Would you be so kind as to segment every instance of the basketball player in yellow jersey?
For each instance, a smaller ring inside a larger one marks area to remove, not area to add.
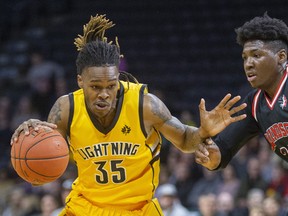
[[[206,139],[219,133],[229,124],[244,119],[245,115],[234,117],[232,115],[245,108],[246,104],[234,107],[234,104],[240,100],[239,96],[232,98],[230,94],[226,95],[218,105],[212,111],[206,111],[203,98],[199,104],[201,127],[197,128],[182,124],[178,119],[172,116],[163,102],[154,95],[148,93],[146,85],[139,84],[134,77],[126,72],[119,71],[120,49],[117,40],[115,44],[107,41],[104,36],[105,30],[114,25],[102,15],[91,18],[88,24],[84,26],[84,33],[75,40],[75,44],[79,52],[76,62],[77,70],[77,81],[80,89],[68,95],[64,95],[57,100],[51,110],[47,122],[31,119],[22,123],[15,131],[11,139],[16,141],[21,130],[29,135],[28,127],[34,127],[36,131],[40,127],[56,128],[69,142],[70,148],[78,169],[78,177],[73,184],[72,190],[66,201],[66,205],[60,215],[93,216],[156,216],[163,215],[158,202],[153,196],[158,184],[159,166],[159,156],[161,145],[160,133],[177,147],[180,151],[193,153],[197,145]]]

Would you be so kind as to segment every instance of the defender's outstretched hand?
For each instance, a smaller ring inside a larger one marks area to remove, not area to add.
[[[216,135],[226,128],[229,125],[234,122],[236,122],[242,120],[246,118],[246,114],[244,114],[236,116],[231,116],[238,112],[244,109],[247,105],[248,104],[244,103],[238,106],[232,107],[242,98],[239,96],[237,96],[231,99],[231,94],[227,94],[221,101],[213,110],[209,111],[206,110],[205,104],[205,100],[201,99],[199,107],[200,115],[200,119],[201,125],[199,128],[199,132],[201,137],[204,138],[212,137]]]
[[[29,135],[29,127],[33,127],[35,131],[39,130],[39,127],[45,127],[53,129],[56,129],[57,127],[57,125],[45,121],[41,121],[37,119],[30,119],[26,121],[25,121],[21,124],[18,127],[14,132],[14,134],[12,136],[10,144],[12,145],[13,143],[18,141],[19,134],[23,131],[24,131],[25,135]]]

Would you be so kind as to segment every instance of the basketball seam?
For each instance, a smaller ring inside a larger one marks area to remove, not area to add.
[[[22,167],[22,164],[19,160],[18,163],[19,161],[19,166],[21,171],[24,176],[26,176],[27,179],[28,177],[28,175],[27,174]],[[22,146],[22,145],[24,141],[24,138],[26,137],[23,137],[22,141],[21,141],[19,149],[19,153],[18,157],[20,157]],[[18,158],[15,158],[15,162],[16,160]]]
[[[49,176],[39,173],[34,170],[30,168],[29,164],[27,163],[27,158],[26,155],[28,154],[29,150],[33,148],[36,145],[42,141],[52,137],[58,137],[56,136],[63,137],[60,135],[50,135],[52,136],[48,136],[38,141],[28,148],[25,155],[25,160],[24,160],[27,167],[31,172],[35,173],[40,176],[48,178],[54,178],[58,177],[62,175],[62,173],[58,175],[53,176]],[[54,159],[61,158],[65,157],[69,155],[69,152],[68,154],[61,156],[50,158],[41,158],[44,159]],[[29,160],[33,160],[35,159],[29,158],[28,158]],[[39,161],[39,158],[38,159]]]
[[[26,153],[23,158],[21,157],[20,156],[22,145],[22,144],[24,140],[24,137],[23,139],[20,146],[19,153],[18,157],[15,157],[15,159],[24,160],[28,159],[31,160],[47,159],[59,158],[68,156],[69,154],[69,150],[68,148],[68,153],[64,155],[56,156],[58,157],[54,157],[48,158],[50,157],[44,158],[28,158],[26,157],[28,153],[30,150],[31,149],[40,142],[49,138],[54,137],[58,137],[56,136],[63,137],[60,135],[53,135],[46,137],[38,141],[28,148],[27,149]],[[13,155],[12,158],[14,158]]]
[[[17,160],[15,159],[20,160],[25,160],[23,161],[30,160],[41,160],[45,159],[46,160],[53,159],[62,158],[70,155],[68,154],[70,153],[63,155],[55,157],[51,157],[43,158],[45,157],[37,158],[33,158],[19,157],[12,157],[14,156],[10,157],[14,159]]]

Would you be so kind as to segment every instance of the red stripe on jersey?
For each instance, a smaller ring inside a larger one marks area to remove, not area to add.
[[[270,101],[270,100],[266,95],[265,93],[264,95],[269,108],[271,109],[269,110],[273,110],[275,104],[280,94],[287,79],[287,68],[286,71],[283,76],[281,80],[279,85],[278,86],[276,93],[274,96],[272,101]]]
[[[252,107],[252,116],[256,119],[254,120],[258,121],[257,118],[256,112],[258,101],[259,96],[261,92],[260,88],[255,95],[253,100]]]

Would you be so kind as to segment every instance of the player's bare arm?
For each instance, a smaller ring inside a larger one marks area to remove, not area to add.
[[[158,98],[154,95],[150,94],[146,94],[144,97],[144,116],[145,124],[147,132],[153,127],[157,129],[162,135],[172,143],[179,149],[185,152],[193,152],[194,147],[191,144],[200,142],[200,138],[198,134],[198,128],[185,125],[180,122],[176,117],[172,116],[170,112],[164,103]]]
[[[18,141],[19,134],[23,131],[24,131],[25,135],[29,135],[29,127],[33,127],[35,131],[38,131],[40,127],[47,127],[52,129],[56,129],[64,136],[62,137],[66,137],[66,133],[68,121],[69,109],[69,100],[68,95],[66,95],[61,97],[56,101],[51,110],[47,121],[43,121],[36,119],[30,119],[24,122],[18,126],[11,138],[11,144]]]
[[[68,94],[63,96],[57,99],[50,111],[49,115],[48,116],[48,122],[57,125],[57,129],[62,135],[65,138],[67,134],[67,128],[69,115],[70,105]]]
[[[203,141],[208,138],[216,135],[223,130],[229,125],[234,122],[244,119],[247,116],[244,114],[238,116],[232,117],[234,114],[242,110],[246,107],[246,104],[242,104],[238,106],[234,106],[241,98],[239,95],[231,99],[231,95],[227,94],[215,108],[211,111],[207,111],[205,105],[205,101],[206,100],[202,99],[199,106],[201,126],[198,128],[182,124],[177,118],[173,117],[165,105],[160,99],[155,96],[151,94],[147,94],[144,98],[144,119],[148,126],[153,127],[157,129],[171,142],[178,148],[185,152],[193,152],[197,149],[197,145]]]

